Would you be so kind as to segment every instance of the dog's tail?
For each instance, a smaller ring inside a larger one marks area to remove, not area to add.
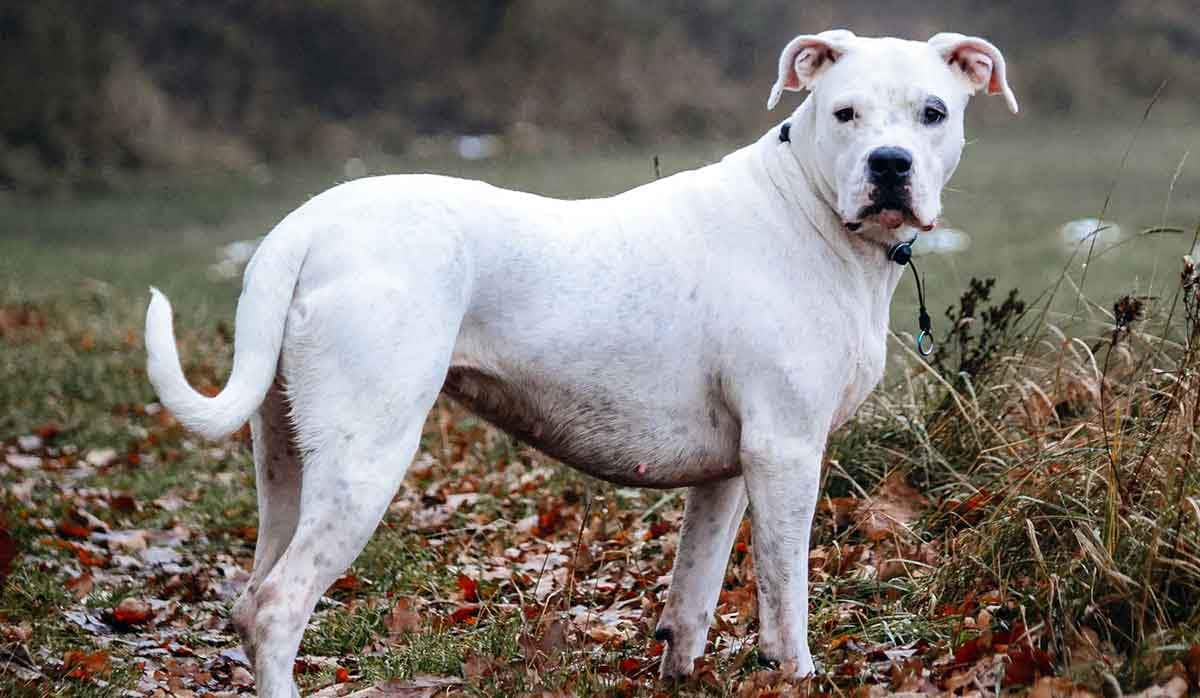
[[[275,378],[288,311],[308,246],[307,236],[301,235],[294,229],[276,229],[265,238],[247,266],[236,313],[234,358],[231,376],[225,387],[215,397],[207,397],[190,387],[181,367],[174,335],[171,304],[158,289],[151,287],[151,299],[146,316],[145,339],[148,357],[147,374],[162,403],[188,429],[206,438],[218,439],[238,429],[261,404]]]

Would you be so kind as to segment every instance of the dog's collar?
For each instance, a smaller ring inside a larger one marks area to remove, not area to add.
[[[912,257],[912,246],[916,241],[918,236],[915,234],[911,240],[896,242],[887,247],[887,258],[891,261],[901,266],[908,264]]]

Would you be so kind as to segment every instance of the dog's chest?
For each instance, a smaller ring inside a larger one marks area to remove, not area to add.
[[[491,423],[554,458],[597,477],[625,485],[656,487],[677,487],[715,480],[737,474],[740,425],[714,389],[696,400],[668,401],[645,395],[624,397],[594,385],[563,385],[529,375],[500,375],[475,368],[451,367],[441,391]]]
[[[838,407],[834,415],[833,428],[837,428],[852,416],[879,383],[884,374],[886,361],[886,327],[874,327],[868,324],[864,324],[849,333],[846,339],[846,361],[844,365],[844,385]]]

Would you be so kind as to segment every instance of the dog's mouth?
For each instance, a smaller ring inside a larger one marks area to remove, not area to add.
[[[926,231],[932,230],[935,223],[922,221],[908,204],[893,202],[876,202],[860,209],[855,219],[844,221],[845,228],[852,232],[857,232],[867,223],[873,223],[887,230],[895,230],[906,225]]]

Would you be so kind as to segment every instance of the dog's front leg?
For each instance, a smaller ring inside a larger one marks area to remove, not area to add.
[[[760,649],[765,658],[785,664],[794,661],[797,674],[802,676],[815,672],[808,644],[808,560],[811,525],[817,501],[824,439],[813,436],[787,437],[775,433],[743,433],[741,457],[751,511],[754,559],[757,578],[760,631]]]
[[[694,660],[702,654],[726,568],[731,547],[746,507],[746,490],[741,476],[726,480],[692,487],[687,494],[683,523],[666,604],[655,633],[656,638],[667,641],[667,649],[662,658],[661,673],[663,677],[685,676],[692,672]]]

